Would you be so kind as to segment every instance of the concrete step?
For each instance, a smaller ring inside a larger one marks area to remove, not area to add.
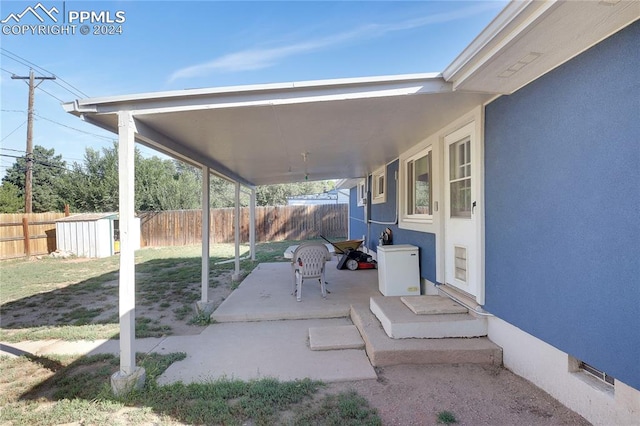
[[[388,336],[395,339],[417,338],[430,339],[465,337],[465,338],[487,336],[487,318],[477,318],[468,313],[443,313],[431,315],[415,315],[402,300],[402,296],[375,296],[370,298],[370,309],[380,322]]]
[[[415,315],[435,315],[468,313],[468,309],[458,303],[447,297],[443,297],[438,295],[420,295],[416,296],[403,296],[399,298]]]
[[[357,328],[353,325],[342,326],[314,327],[309,328],[309,339],[310,349],[316,351],[350,349],[364,349],[364,342]]]
[[[481,364],[502,365],[502,349],[485,337],[469,338],[423,339],[393,339],[388,336],[378,320],[373,314],[366,303],[351,305],[351,318],[363,338],[366,352],[373,366],[385,366],[405,364]]]

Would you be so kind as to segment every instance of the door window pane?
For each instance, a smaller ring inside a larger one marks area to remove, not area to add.
[[[450,185],[451,217],[466,218],[471,218],[471,178],[449,183]]]
[[[468,138],[459,142],[449,145],[449,152],[450,198],[450,211],[451,217],[464,218],[470,218],[472,206],[471,199],[471,163],[470,140]]]

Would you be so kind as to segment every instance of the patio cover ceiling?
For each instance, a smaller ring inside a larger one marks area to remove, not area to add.
[[[130,110],[136,119],[137,141],[191,163],[206,165],[228,177],[248,185],[256,185],[324,179],[361,177],[393,159],[455,118],[489,99],[488,94],[453,92],[451,85],[438,74],[415,75],[353,79],[181,91],[102,99],[90,99],[76,102],[73,109],[86,120],[117,133],[118,110]]]
[[[499,95],[512,93],[634,21],[640,16],[640,2],[603,1],[596,2],[511,2],[477,38],[440,74],[422,74],[188,90],[78,100],[63,105],[67,111],[108,130],[118,133],[118,111],[130,111],[134,116],[137,141],[174,157],[199,166],[208,166],[219,174],[248,186],[309,180],[360,178],[398,157],[401,153],[442,128],[465,113]]]

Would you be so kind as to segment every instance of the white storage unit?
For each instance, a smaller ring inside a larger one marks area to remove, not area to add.
[[[399,245],[385,245],[377,247],[377,255],[379,287],[380,292],[385,296],[393,296],[420,295],[419,257],[418,252],[418,247],[411,245],[401,244]]]
[[[116,239],[118,223],[118,213],[90,213],[88,214],[79,214],[63,218],[56,221],[56,241],[57,249],[67,252],[73,253],[79,257],[99,258],[106,257],[113,255],[118,251],[116,245]],[[135,249],[140,249],[140,233],[139,218],[135,218],[138,224],[136,228],[137,232],[133,237],[134,244],[136,244]]]

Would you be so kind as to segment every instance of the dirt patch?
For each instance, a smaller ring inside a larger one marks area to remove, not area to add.
[[[470,365],[402,365],[377,369],[378,381],[332,383],[324,392],[335,392],[354,390],[367,399],[372,407],[376,408],[385,425],[438,425],[438,413],[448,411],[454,415],[458,425],[538,425],[542,426],[571,425],[590,425],[586,420],[561,404],[551,396],[524,379],[501,367]]]

